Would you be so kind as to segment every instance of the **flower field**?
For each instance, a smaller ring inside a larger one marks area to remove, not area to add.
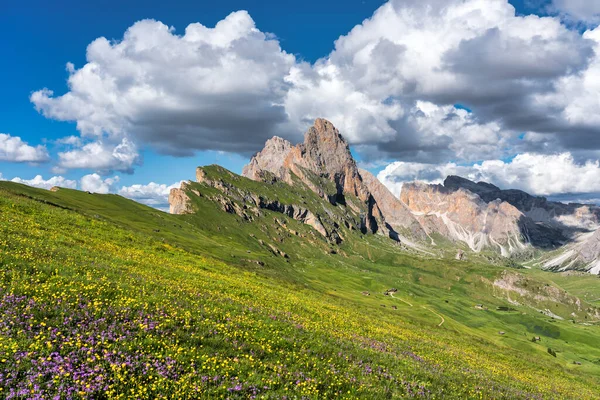
[[[533,399],[566,398],[598,399],[600,379],[594,375],[577,373],[555,365],[553,360],[525,356],[516,349],[500,348],[480,337],[452,329],[429,329],[405,319],[391,319],[383,310],[332,296],[213,259],[210,254],[198,254],[107,221],[37,201],[0,189],[0,397],[8,399],[103,399],[206,398],[307,399],[344,398],[393,399],[397,398],[460,399],[520,398]]]

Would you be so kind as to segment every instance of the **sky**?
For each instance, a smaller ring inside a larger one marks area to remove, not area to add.
[[[42,187],[62,186],[102,193],[117,193],[159,208],[166,208],[169,189],[194,176],[195,166],[217,163],[239,173],[246,162],[274,134],[296,143],[317,116],[331,120],[350,143],[360,165],[372,171],[397,195],[406,180],[440,182],[451,173],[566,201],[600,202],[600,0],[365,0],[284,2],[280,1],[98,1],[5,1],[0,4],[0,44],[4,60],[0,65],[3,94],[0,98],[0,178]]]

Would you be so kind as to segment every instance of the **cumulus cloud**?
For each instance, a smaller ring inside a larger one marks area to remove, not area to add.
[[[292,87],[285,100],[285,107],[291,118],[297,125],[297,130],[300,131],[311,124],[317,117],[324,117],[332,121],[351,144],[361,144],[392,140],[397,134],[390,121],[399,120],[404,114],[404,110],[401,104],[395,100],[383,102],[357,89],[354,83],[341,77],[342,71],[335,65],[328,63],[319,63],[313,68],[306,64],[293,67],[286,79]]]
[[[140,164],[141,158],[134,143],[124,137],[119,144],[112,144],[99,141],[92,142],[85,145],[80,148],[76,148],[69,151],[60,152],[58,166],[60,168],[72,169],[76,168],[91,169],[101,171],[105,174],[111,171],[119,171],[129,173],[133,172],[133,166]]]
[[[258,149],[265,140],[281,130],[288,118],[282,105],[288,84],[283,80],[296,58],[282,51],[277,40],[257,29],[248,12],[240,11],[231,14],[211,28],[195,23],[188,25],[183,35],[176,35],[173,29],[155,20],[143,20],[130,27],[120,41],[110,41],[105,38],[96,39],[87,47],[87,63],[79,69],[69,64],[68,93],[57,97],[49,88],[36,91],[31,96],[32,103],[45,117],[65,121],[75,121],[80,134],[97,141],[78,150],[63,154],[60,161],[66,168],[91,168],[125,170],[134,166],[137,160],[128,148],[126,157],[118,149],[125,141],[149,145],[160,152],[180,156],[191,156],[197,150],[218,150],[250,153]],[[94,159],[96,153],[102,153],[97,163]]]
[[[76,146],[80,146],[82,145],[82,141],[80,137],[71,135],[66,137],[60,138],[54,141],[56,144],[63,145]]]
[[[118,194],[146,205],[163,210],[168,210],[169,206],[168,197],[171,189],[180,187],[181,182],[178,182],[171,185],[161,184],[151,182],[145,185],[141,184],[136,184],[129,186],[124,186],[119,189]]]
[[[334,52],[328,57],[315,65],[316,69],[327,68],[339,71],[337,79],[352,85],[372,102],[382,105],[399,102],[407,109],[412,109],[416,103],[426,101],[441,107],[457,104],[468,106],[481,124],[496,123],[505,131],[523,132],[530,131],[547,134],[548,141],[566,131],[580,128],[576,122],[565,117],[562,113],[566,105],[556,107],[549,103],[539,103],[539,96],[562,92],[554,85],[565,77],[578,75],[592,66],[590,59],[595,55],[593,42],[561,24],[558,18],[531,16],[516,16],[514,8],[505,0],[469,0],[433,1],[424,2],[408,1],[392,1],[385,4],[369,19],[338,40]],[[411,113],[404,113],[403,118],[387,120],[393,131],[392,140],[378,140],[378,149],[383,152],[393,149],[399,150],[394,155],[400,158],[404,156],[400,149],[414,147],[414,143],[426,142],[427,131],[422,131],[410,123]],[[449,138],[446,143],[432,142],[430,146],[418,146],[432,162],[440,162],[439,158],[469,160],[453,153],[452,147],[461,148],[464,143],[472,144],[468,138],[457,144],[455,138]],[[470,153],[472,159],[486,159],[490,154],[477,154],[474,148]],[[337,107],[342,108],[347,101],[341,95]],[[369,129],[361,129],[362,135],[373,137]],[[444,148],[449,151],[444,158]]]
[[[0,133],[0,161],[21,162],[27,162],[34,163],[45,162],[49,160],[49,156],[46,147],[41,145],[35,147],[31,146],[25,142],[19,137],[12,136],[8,134]]]
[[[378,174],[378,179],[388,187],[394,194],[399,195],[404,182],[416,180],[432,183],[441,183],[449,175],[459,175],[475,181],[483,181],[491,183],[505,189],[520,189],[532,194],[545,196],[567,194],[584,194],[596,192],[600,192],[600,162],[596,160],[578,163],[570,153],[551,154],[549,155],[522,153],[509,162],[498,160],[489,160],[469,166],[462,166],[452,163],[438,165],[419,163],[396,162],[389,165]]]
[[[33,179],[23,179],[19,177],[16,177],[11,180],[13,182],[19,183],[39,188],[48,189],[48,190],[55,186],[60,187],[73,189],[77,189],[77,182],[74,180],[70,180],[65,178],[61,176],[54,176],[46,180],[40,175],[36,175]],[[0,177],[1,180],[1,174]]]
[[[600,105],[600,27],[593,30],[585,32],[583,37],[594,44],[594,50],[597,55],[593,59],[587,69],[577,74],[565,76],[554,83],[556,90],[548,93],[540,93],[535,96],[536,103],[547,109],[557,110],[557,114],[562,121],[568,121],[572,129],[559,136],[560,143],[569,148],[582,149],[600,148],[600,116],[598,112]]]
[[[363,162],[372,163],[395,159],[411,165],[474,164],[491,169],[494,161],[516,156],[525,168],[525,157],[533,157],[541,164],[543,155],[557,152],[571,155],[572,164],[583,168],[592,151],[600,151],[600,28],[582,33],[565,22],[564,14],[581,17],[598,13],[590,2],[554,0],[554,6],[563,16],[520,16],[507,0],[390,0],[363,22],[337,40],[333,51],[313,64],[302,62],[282,50],[276,38],[260,31],[246,11],[232,13],[212,28],[194,22],[180,35],[159,21],[145,20],[133,24],[119,41],[97,38],[87,47],[87,63],[80,68],[67,64],[69,90],[60,96],[45,88],[32,94],[31,102],[47,118],[76,122],[81,140],[67,138],[62,143],[73,147],[59,153],[57,169],[87,168],[106,174],[110,171],[131,172],[141,161],[138,149],[149,147],[163,153],[186,157],[198,150],[219,150],[246,154],[259,149],[274,133],[294,141],[316,117],[329,118],[361,153]],[[527,187],[539,193],[555,193],[558,189],[547,182],[547,190],[530,181]],[[517,175],[515,160],[502,167]]]
[[[114,185],[119,182],[119,177],[115,176],[110,178],[102,178],[99,174],[93,173],[95,174],[84,175],[80,180],[81,190],[90,192],[94,193],[105,194],[109,193],[114,192]]]

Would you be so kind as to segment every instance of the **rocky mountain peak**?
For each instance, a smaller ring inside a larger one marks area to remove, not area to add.
[[[285,163],[290,169],[294,169],[294,165],[302,167],[322,177],[333,181],[336,185],[337,193],[334,194],[340,196],[345,193],[355,195],[365,202],[368,198],[368,191],[362,180],[355,161],[349,149],[349,145],[332,123],[324,119],[318,118],[313,126],[309,128],[305,135],[304,143],[294,148],[287,158]]]
[[[261,180],[261,171],[268,171],[278,176],[282,175],[281,170],[286,159],[292,148],[292,144],[288,141],[275,135],[265,143],[265,148],[251,158],[250,163],[243,168],[242,175],[254,180]]]
[[[369,193],[360,176],[357,165],[350,152],[349,145],[332,123],[324,119],[319,118],[306,132],[303,143],[293,146],[287,140],[275,137],[266,142],[264,149],[251,158],[250,163],[244,167],[242,175],[254,180],[263,180],[265,170],[293,185],[292,174],[299,178],[312,189],[323,197],[327,197],[334,202],[343,202],[343,194],[352,194],[364,201],[368,201]],[[327,181],[335,183],[335,193],[315,182],[315,178],[321,178]]]
[[[332,123],[324,119],[318,118],[305,134],[304,140],[304,144],[308,150],[315,150],[325,148],[332,150],[332,154],[338,153],[341,155],[351,157],[348,143],[334,126]]]
[[[453,190],[458,190],[459,188],[463,188],[477,194],[481,193],[499,191],[500,189],[496,186],[492,184],[485,182],[479,182],[477,183],[462,177],[453,175],[449,175],[444,181],[444,187]]]
[[[333,204],[348,204],[347,195],[355,196],[365,205],[368,210],[365,217],[365,225],[367,230],[374,232],[378,229],[376,219],[382,220],[380,212],[367,187],[363,182],[356,163],[350,151],[348,143],[330,121],[319,118],[314,123],[306,132],[303,143],[293,146],[288,142],[280,138],[274,138],[269,140],[262,151],[253,156],[249,164],[244,167],[242,175],[253,180],[262,181],[267,179],[267,172],[290,184],[294,185],[294,177],[298,178],[320,196],[327,199]],[[349,200],[349,205],[356,210],[362,207]]]

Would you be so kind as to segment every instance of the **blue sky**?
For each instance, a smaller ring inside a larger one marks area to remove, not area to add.
[[[57,153],[65,149],[54,140],[70,136],[80,136],[75,123],[44,116],[36,110],[29,96],[36,91],[49,87],[57,97],[68,92],[66,62],[72,62],[76,70],[86,65],[86,47],[97,38],[104,37],[110,40],[121,40],[125,31],[137,21],[152,18],[175,28],[175,34],[184,35],[187,24],[198,22],[210,28],[235,10],[247,10],[259,31],[274,34],[283,50],[295,56],[295,66],[305,61],[311,63],[329,55],[334,48],[334,41],[370,16],[386,2],[380,0],[287,2],[266,0],[205,2],[201,1],[114,1],[92,2],[70,1],[10,1],[0,4],[0,34],[4,59],[0,66],[3,94],[0,98],[0,132],[19,138],[30,146],[45,145],[52,161],[37,164],[0,161],[0,172],[5,180],[20,177],[27,180],[40,173],[46,178],[59,174],[74,181],[86,174],[97,172],[106,176],[120,175],[119,185],[145,184],[151,181],[167,184],[192,177],[195,166],[216,163],[238,172],[246,161],[248,151],[222,152],[217,144],[214,151],[195,151],[195,156],[179,157],[157,154],[165,151],[141,141],[137,142],[143,162],[128,172],[100,170],[87,168],[56,168]],[[465,157],[455,149],[437,153],[433,149],[443,145],[437,144],[431,148],[415,145],[416,149],[407,158],[403,152],[387,152],[391,146],[350,133],[350,141],[358,150],[354,153],[379,172],[391,161],[403,161],[423,164],[455,162],[459,165],[471,165],[490,159],[511,160],[521,151],[532,152],[533,147],[522,150],[512,146],[508,154]],[[548,3],[532,0],[509,1],[516,9],[517,15],[546,14]],[[482,105],[452,102],[470,114],[471,109],[483,123],[504,120]],[[392,99],[406,110],[410,108],[401,94],[395,93],[381,103]],[[431,101],[441,107],[443,97],[427,96],[409,101]],[[564,23],[571,30],[583,32],[584,28],[564,19]],[[506,128],[515,131],[523,139],[524,131],[508,122]],[[580,164],[590,160],[582,154],[573,158]],[[402,144],[410,148],[411,142]],[[565,151],[572,151],[565,145]]]
[[[245,1],[178,1],[168,2],[155,0],[145,1],[111,1],[93,2],[71,1],[9,1],[0,6],[0,36],[6,40],[2,46],[8,62],[0,63],[0,74],[5,77],[2,85],[4,94],[0,99],[0,132],[18,136],[32,145],[78,133],[74,123],[56,121],[45,118],[36,111],[29,99],[31,92],[47,87],[59,92],[67,90],[65,64],[71,62],[78,66],[85,64],[85,49],[90,42],[101,36],[119,40],[127,28],[137,21],[149,18],[159,20],[173,27],[181,34],[189,23],[198,22],[211,27],[234,10],[248,10],[261,30],[276,34],[285,50],[312,62],[333,50],[333,41],[369,16],[384,2],[377,0],[345,1],[315,1],[293,2],[267,0]],[[196,157],[182,158],[159,156],[148,150],[144,155],[144,165],[138,168],[133,175],[120,174],[122,184],[128,184],[153,181],[168,183],[193,177],[195,166],[218,163],[239,173],[247,158],[213,152],[200,152]],[[31,166],[0,161],[0,170],[6,179],[15,176],[29,179],[38,174],[51,176],[50,165]],[[81,171],[69,171],[63,176],[74,179],[81,175]],[[167,163],[170,168],[162,168]]]

